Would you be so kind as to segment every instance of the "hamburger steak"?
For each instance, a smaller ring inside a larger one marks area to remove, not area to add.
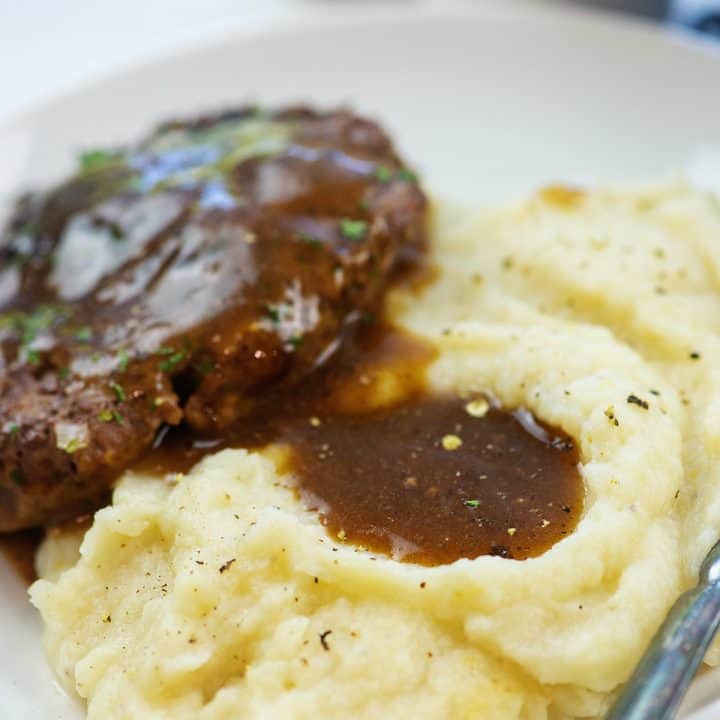
[[[390,270],[402,257],[421,248],[426,199],[380,127],[347,111],[321,113],[300,107],[268,112],[245,108],[220,115],[164,124],[146,140],[131,148],[84,153],[77,174],[49,192],[21,198],[0,242],[0,532],[56,522],[101,504],[118,473],[151,446],[161,426],[183,423],[197,432],[217,432],[251,414],[255,400],[272,387],[292,386],[331,357],[354,320],[377,305],[387,285]]]

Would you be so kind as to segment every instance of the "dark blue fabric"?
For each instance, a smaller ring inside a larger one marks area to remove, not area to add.
[[[670,21],[684,26],[690,29],[720,40],[720,0],[675,0],[670,4],[669,17]]]

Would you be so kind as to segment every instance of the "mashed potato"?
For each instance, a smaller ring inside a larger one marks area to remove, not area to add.
[[[187,476],[166,479],[127,473],[116,489],[112,506],[98,512],[80,547],[72,536],[51,536],[37,558],[42,577],[30,591],[45,620],[48,657],[66,686],[88,701],[89,718],[191,719],[344,717],[525,719],[599,717],[616,687],[626,678],[671,602],[688,585],[720,525],[720,371],[711,360],[720,356],[720,208],[713,198],[680,184],[633,191],[578,193],[552,188],[522,203],[492,212],[438,207],[433,249],[441,274],[420,298],[396,291],[389,304],[395,321],[430,339],[440,351],[428,374],[432,387],[457,392],[491,391],[507,406],[524,405],[577,440],[586,490],[585,512],[574,532],[541,556],[523,561],[483,557],[430,568],[392,560],[330,537],[316,515],[303,509],[292,489],[292,478],[279,474],[274,452],[223,451],[202,461]],[[648,408],[628,401],[630,394],[645,400]]]

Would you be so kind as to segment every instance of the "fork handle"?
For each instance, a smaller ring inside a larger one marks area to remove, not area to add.
[[[637,668],[607,716],[607,720],[669,720],[674,717],[679,705],[701,662],[720,624],[720,583],[715,577],[713,582],[699,585],[679,597],[656,634]]]

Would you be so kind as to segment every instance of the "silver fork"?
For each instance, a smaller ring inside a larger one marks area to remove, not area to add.
[[[657,632],[636,669],[607,716],[605,720],[669,720],[675,716],[680,703],[720,625],[720,541],[711,548],[700,569],[698,585],[680,596]]]

